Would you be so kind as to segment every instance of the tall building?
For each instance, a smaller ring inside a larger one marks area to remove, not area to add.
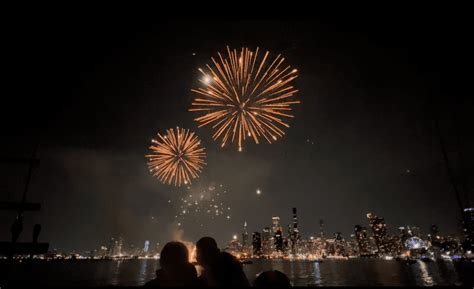
[[[281,232],[281,228],[279,222],[280,224],[280,217],[276,216],[273,216],[272,219],[272,233],[275,234],[279,229]]]
[[[121,255],[124,253],[122,252],[123,246],[123,238],[120,236],[118,240],[117,242],[116,240],[116,250],[115,254],[117,255]]]
[[[107,253],[107,257],[108,256],[110,257],[115,255],[115,249],[116,245],[115,244],[116,242],[114,238],[111,238],[109,242]]]
[[[274,243],[275,251],[280,253],[284,251],[284,244],[282,232],[280,229],[275,233],[274,238]]]
[[[106,246],[102,246],[100,247],[99,256],[102,258],[106,257],[108,254],[108,248]]]
[[[288,242],[291,242],[291,238],[293,234],[292,224],[288,224],[287,231],[288,238]]]
[[[262,249],[261,234],[258,232],[254,232],[252,236],[252,240],[253,254],[255,256],[261,256],[262,254]]]
[[[374,238],[377,249],[379,254],[385,254],[389,253],[389,249],[387,231],[386,225],[384,219],[385,218],[375,216],[371,213],[368,213],[367,216]]]
[[[298,226],[297,210],[294,206],[292,210],[293,214],[293,231],[295,234],[299,235]]]
[[[341,232],[337,232],[334,237],[334,242],[335,254],[333,255],[340,256],[345,256],[346,254],[346,243],[344,238],[343,237]]]
[[[148,254],[149,248],[149,244],[150,244],[149,240],[146,240],[144,244],[143,252],[146,254],[147,252]]]
[[[412,236],[412,232],[409,226],[402,226],[398,228],[399,232],[400,241],[403,245],[405,241]]]
[[[412,235],[417,237],[421,237],[421,231],[419,227],[413,226],[412,228],[411,226]]]
[[[465,251],[469,251],[474,252],[474,207],[463,208],[463,216],[462,220],[464,239],[462,246]]]
[[[325,253],[326,251],[328,255],[334,256],[336,251],[335,248],[335,239],[331,239],[326,239],[324,242],[324,247]]]
[[[290,245],[291,253],[295,255],[298,251],[298,244],[300,240],[300,233],[298,228],[298,224],[297,211],[295,207],[294,206],[292,210],[293,214],[293,222],[289,233],[290,241]]]
[[[355,234],[351,234],[350,237],[349,241],[347,241],[347,250],[346,252],[348,256],[355,256],[359,255],[359,247]]]
[[[262,251],[264,255],[269,255],[271,254],[273,250],[272,245],[272,236],[271,231],[269,227],[265,227],[262,231],[261,239],[262,245]]]
[[[321,239],[324,239],[324,223],[323,219],[320,219],[319,223],[320,235]]]
[[[249,235],[247,231],[247,223],[245,220],[244,224],[242,236],[242,249],[243,253],[248,254],[250,254],[250,250]]]
[[[368,237],[367,230],[366,228],[359,225],[356,225],[354,230],[355,232],[355,238],[357,243],[359,256],[366,256],[370,255],[369,246],[369,241]]]

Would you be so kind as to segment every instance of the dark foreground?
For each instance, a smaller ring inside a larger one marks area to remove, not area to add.
[[[306,261],[254,260],[252,264],[244,265],[244,269],[249,281],[253,282],[256,275],[262,271],[273,269],[284,272],[295,286],[410,286],[455,285],[474,286],[474,263],[466,261],[451,262],[453,261],[424,262],[420,261],[410,265],[392,260],[391,261],[375,259],[350,259],[348,260],[326,260],[322,263],[318,263]],[[3,274],[0,287],[5,284],[5,278],[9,278],[10,284],[18,284],[26,282],[38,285],[54,286],[58,285],[75,286],[140,286],[154,278],[155,272],[158,268],[157,260],[128,260],[124,261],[96,260],[55,260],[51,261],[35,260],[31,266],[25,263],[16,263],[6,276],[5,261],[1,261],[1,267]]]

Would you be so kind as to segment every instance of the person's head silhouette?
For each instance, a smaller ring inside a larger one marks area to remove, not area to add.
[[[267,271],[260,273],[258,277],[255,279],[254,283],[254,287],[272,288],[287,287],[291,287],[291,284],[287,276],[283,273],[277,270],[273,270],[271,271]]]
[[[220,251],[215,240],[213,238],[209,237],[202,237],[196,244],[196,257],[198,264],[202,265],[203,266],[207,266],[215,262],[219,255]]]
[[[197,273],[195,267],[189,261],[189,253],[187,247],[181,242],[174,241],[166,244],[161,251],[160,256],[160,263],[161,269],[157,270],[156,274],[156,278],[150,281],[145,284],[146,287],[158,287],[162,286],[166,287],[173,286],[193,286],[197,284]]]
[[[183,266],[187,264],[189,260],[189,255],[187,247],[181,242],[173,241],[174,242],[169,242],[165,245],[161,251],[160,256],[160,266],[164,269],[171,268],[175,268]]]

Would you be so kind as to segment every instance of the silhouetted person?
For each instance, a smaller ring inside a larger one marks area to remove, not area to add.
[[[285,274],[281,272],[276,270],[271,270],[273,271],[267,271],[263,272],[255,279],[254,284],[253,282],[254,287],[267,288],[274,288],[291,287],[291,284],[288,278]]]
[[[10,231],[12,235],[12,242],[15,243],[23,230],[23,215],[21,214],[19,214],[12,224]]]
[[[180,242],[168,242],[163,248],[160,254],[160,263],[161,269],[157,270],[156,274],[156,278],[150,281],[145,284],[146,287],[158,287],[181,286],[196,286],[200,284],[197,276],[197,272],[194,266],[189,261],[189,254],[185,245]]]
[[[35,224],[34,228],[33,229],[33,243],[37,243],[38,242],[38,238],[41,231],[41,225],[39,224]]]
[[[216,242],[212,237],[202,237],[196,244],[196,255],[198,264],[202,266],[204,269],[199,279],[207,286],[239,286],[237,287],[249,286],[249,283],[243,271],[242,264],[232,255],[226,252],[220,252]]]

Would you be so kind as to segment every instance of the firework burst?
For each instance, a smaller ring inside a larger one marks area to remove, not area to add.
[[[247,138],[251,138],[258,144],[260,138],[264,138],[270,144],[285,135],[284,129],[289,127],[284,118],[294,118],[290,113],[292,105],[301,102],[294,99],[297,92],[292,83],[298,76],[297,71],[284,63],[285,58],[279,55],[271,61],[268,51],[260,56],[258,47],[255,52],[243,47],[240,51],[227,47],[227,57],[218,52],[218,59],[212,58],[212,65],[207,65],[207,70],[199,69],[202,75],[200,88],[190,90],[195,94],[195,98],[189,111],[194,111],[202,114],[194,119],[199,123],[199,127],[211,125],[214,130],[213,140],[220,139],[222,148],[228,142],[236,142],[240,152],[242,148],[242,144]]]
[[[180,187],[182,183],[186,184],[191,183],[191,179],[197,178],[202,169],[205,164],[204,160],[205,156],[204,148],[201,145],[200,141],[196,135],[188,130],[177,127],[175,131],[173,128],[167,130],[165,135],[157,134],[158,140],[153,139],[152,144],[149,148],[153,153],[145,156],[149,159],[148,166],[151,173],[163,183],[168,184],[173,184]]]

